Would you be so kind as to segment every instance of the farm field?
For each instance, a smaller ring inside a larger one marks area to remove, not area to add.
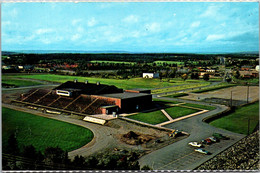
[[[183,107],[175,106],[170,108],[165,109],[165,110],[173,119],[187,115],[192,114],[200,111],[198,110],[192,109]]]
[[[45,74],[34,74],[30,75],[8,75],[8,77],[10,77],[18,79],[34,79],[38,80],[54,82],[58,82],[62,83],[67,81],[70,80],[78,79],[79,82],[84,82],[87,80],[91,83],[101,82],[101,84],[115,85],[116,86],[120,88],[126,89],[141,88],[150,89],[175,86],[177,87],[170,88],[166,88],[161,90],[160,89],[156,89],[151,92],[156,93],[164,92],[169,90],[173,91],[177,89],[191,87],[205,85],[209,84],[208,82],[193,80],[188,80],[184,81],[180,79],[173,79],[169,81],[164,81],[160,82],[160,79],[145,79],[141,78],[123,79],[113,79],[97,78],[91,77],[69,76],[63,75]],[[185,84],[185,86],[176,86],[177,85],[183,85],[181,84]]]
[[[167,119],[169,118],[165,117],[165,116],[159,109],[158,111],[143,113],[136,114],[134,115],[128,116],[126,117],[132,119],[147,123],[155,125],[156,124],[162,123],[169,120]]]
[[[248,119],[250,119],[250,133],[251,133],[259,122],[259,101],[242,107],[240,107],[234,111],[235,112],[223,117],[213,121],[209,123],[209,124],[219,128],[221,128],[234,132],[247,135],[248,125]]]
[[[8,139],[11,134],[15,133],[18,142],[18,146],[21,150],[21,148],[26,145],[33,145],[37,150],[44,151],[46,147],[55,147],[57,146],[66,151],[70,151],[74,150],[83,146],[92,140],[93,134],[91,130],[82,127],[67,123],[59,121],[38,116],[31,114],[10,109],[2,107],[2,138],[3,152],[4,152],[8,143]]]

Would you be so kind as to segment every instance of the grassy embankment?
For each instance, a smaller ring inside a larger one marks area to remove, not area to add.
[[[221,128],[234,132],[242,134],[247,134],[248,128],[248,120],[250,120],[250,133],[253,131],[259,121],[259,102],[255,102],[257,103],[250,104],[236,109],[235,112],[223,117],[208,123],[216,127]]]
[[[24,146],[29,145],[33,145],[37,150],[44,151],[46,147],[55,147],[57,146],[66,151],[70,151],[74,150],[83,146],[92,140],[93,136],[93,132],[90,130],[82,127],[67,123],[59,121],[38,116],[31,114],[10,109],[2,107],[2,140],[3,152],[4,152],[8,143],[8,139],[11,134],[15,132],[18,143],[20,150]]]
[[[7,85],[11,85],[15,87],[33,86],[34,85],[41,85],[42,83],[34,81],[24,80],[13,78],[9,76],[2,75],[2,86],[5,86],[7,83]]]
[[[198,90],[191,91],[194,93],[201,93],[206,92],[213,91],[217,90],[231,87],[236,86],[236,84],[223,83],[210,87],[208,87]]]

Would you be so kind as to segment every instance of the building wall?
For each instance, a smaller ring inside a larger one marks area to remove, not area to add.
[[[152,95],[146,95],[148,96],[133,97],[135,98],[122,99],[121,102],[122,100],[121,107],[121,111],[124,112],[134,112],[139,111],[146,108],[151,105],[152,101]]]

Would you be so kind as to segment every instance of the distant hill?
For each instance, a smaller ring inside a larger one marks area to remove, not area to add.
[[[18,53],[31,54],[45,54],[62,53],[130,53],[126,51],[112,51],[114,50],[110,51],[89,51],[73,50],[14,50],[12,51],[2,51],[3,54],[14,54]]]

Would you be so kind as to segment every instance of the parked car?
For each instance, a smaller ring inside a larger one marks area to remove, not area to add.
[[[211,153],[203,149],[199,148],[200,149],[195,149],[194,151],[204,154],[209,155]]]
[[[211,144],[212,142],[213,141],[209,138],[204,139],[207,141],[207,144]]]
[[[223,134],[217,133],[213,133],[213,135],[212,136],[218,139],[222,139],[227,140],[230,138],[222,135]]]
[[[216,142],[220,141],[216,138],[212,136],[213,137],[209,137],[209,138],[212,142]]]
[[[189,142],[188,144],[195,147],[202,147],[202,144],[197,142]]]

